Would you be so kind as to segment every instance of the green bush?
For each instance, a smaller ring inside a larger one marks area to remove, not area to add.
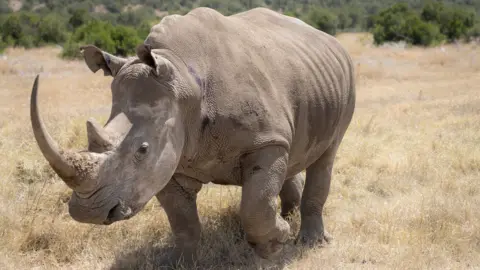
[[[346,29],[350,27],[352,22],[351,19],[351,17],[345,12],[339,12],[337,16],[338,20],[338,28],[341,29]]]
[[[440,20],[440,27],[443,34],[451,41],[459,39],[466,36],[469,29],[473,27],[474,23],[475,17],[473,13],[466,10],[456,8],[454,9],[450,9],[443,13]]]
[[[297,18],[300,16],[298,12],[290,10],[286,10],[288,11],[283,12],[284,15]]]
[[[212,0],[200,0],[199,2],[199,6],[206,7],[208,7],[216,10],[225,15],[229,15],[240,12],[244,10],[244,6],[242,6],[242,4],[237,1]],[[177,8],[176,10],[181,10]]]
[[[16,47],[18,46],[28,48],[36,47],[48,44],[61,44],[67,39],[66,25],[64,20],[59,15],[52,13],[42,17],[32,13],[26,12],[20,12],[16,13],[12,13],[1,20],[2,22],[0,26],[0,41],[3,47],[9,46]]]
[[[125,26],[117,26],[112,30],[111,37],[115,44],[115,49],[114,53],[117,55],[124,56],[130,55],[135,53],[135,50],[138,45],[144,41],[138,36],[137,31],[133,28]]]
[[[62,57],[67,58],[80,58],[79,49],[80,45],[92,44],[115,55],[126,56],[135,53],[136,46],[142,42],[142,40],[135,29],[130,27],[119,25],[114,27],[111,23],[97,20],[93,20],[76,29],[66,44],[62,53]]]
[[[453,41],[462,38],[470,39],[479,36],[480,26],[475,26],[475,10],[480,13],[480,0],[405,0],[403,4],[390,5],[400,1],[390,0],[377,1],[363,0],[313,0],[305,1],[283,0],[183,0],[179,1],[167,0],[22,0],[23,5],[20,12],[13,13],[9,7],[9,0],[0,0],[0,51],[7,46],[22,46],[28,48],[50,44],[60,44],[64,46],[64,55],[70,57],[78,57],[78,48],[80,44],[93,43],[106,50],[120,54],[128,54],[133,52],[133,44],[142,40],[147,36],[153,23],[157,23],[161,20],[155,14],[155,8],[173,14],[185,14],[197,6],[211,7],[226,15],[235,13],[259,6],[267,6],[288,15],[299,18],[316,28],[335,36],[339,29],[348,31],[368,29],[374,33],[375,43],[380,44],[384,42],[404,40],[412,44],[431,45],[444,40]],[[94,13],[93,8],[104,4],[109,13]],[[127,4],[144,6],[140,8],[127,11],[122,11]],[[37,5],[45,4],[42,8]]]
[[[391,6],[392,7],[382,11],[376,16],[373,19],[373,35],[375,44],[379,45],[388,42],[392,42],[405,41],[410,44],[428,46],[442,41],[444,37],[441,34],[438,26],[421,20],[420,16],[412,10],[405,4],[402,3]]]
[[[36,45],[39,46],[46,44],[62,44],[67,40],[67,35],[66,22],[62,19],[56,14],[52,13],[42,18],[39,23],[38,28],[38,41]]]
[[[426,3],[421,13],[421,18],[426,21],[431,22],[439,23],[441,19],[441,14],[445,11],[445,7],[443,3],[441,2],[431,2],[431,1]]]
[[[336,15],[329,11],[325,9],[316,7],[310,10],[304,20],[307,23],[314,27],[331,35],[335,35],[337,31],[338,23],[338,19]]]
[[[116,23],[121,24],[127,26],[141,26],[144,21],[148,21],[155,20],[157,19],[153,10],[148,8],[138,8],[140,9],[126,11],[119,14],[116,20]]]
[[[28,48],[30,48],[38,45],[39,38],[38,37],[38,25],[41,18],[37,15],[32,13],[20,12],[18,13],[10,13],[4,21],[0,28],[1,38],[2,42],[8,46],[12,46],[14,47],[18,46]]]
[[[149,21],[143,21],[137,28],[138,33],[136,34],[144,41],[150,32],[151,28],[152,28],[153,24],[148,22]]]
[[[421,14],[422,18],[426,21],[437,24],[440,28],[440,32],[447,37],[449,41],[454,41],[466,36],[470,29],[474,26],[475,18],[475,12],[471,10],[455,7],[446,6],[441,2],[428,2],[424,7]]]
[[[74,30],[79,27],[87,23],[91,20],[93,19],[90,15],[87,9],[75,9],[71,11],[71,16],[68,22],[68,23],[70,30]]]
[[[438,26],[434,24],[421,21],[413,24],[412,27],[410,37],[411,35],[411,43],[415,45],[421,45],[425,46],[434,45],[444,40],[444,36],[440,32],[440,30]]]
[[[467,41],[471,41],[471,40],[480,38],[480,23],[476,23],[473,27],[468,30],[467,35]]]
[[[108,22],[105,22],[97,20],[93,20],[84,25],[80,26],[72,35],[68,43],[76,43],[83,42],[87,43],[92,44],[103,49],[104,50],[112,52],[115,50],[115,43],[110,35],[113,31],[113,25]]]

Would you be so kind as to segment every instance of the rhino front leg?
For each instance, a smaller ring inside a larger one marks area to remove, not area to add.
[[[300,173],[291,178],[286,179],[280,192],[281,206],[281,217],[286,218],[292,214],[300,205],[305,177],[303,173]]]
[[[167,215],[171,228],[173,234],[175,238],[175,245],[173,259],[177,262],[182,262],[187,265],[193,264],[196,260],[198,243],[200,239],[201,227],[198,214],[196,201],[197,193],[200,191],[202,184],[194,179],[179,175],[174,175],[165,188],[157,194],[157,198],[164,209]]]
[[[290,231],[290,225],[276,212],[276,201],[284,182],[287,166],[288,155],[286,151],[283,147],[273,146],[262,149],[242,157],[242,175],[243,181],[240,214],[242,225],[246,233],[246,239],[260,257],[267,259],[279,252],[288,238]]]
[[[339,145],[332,145],[319,159],[307,168],[305,186],[303,191],[300,209],[301,219],[301,225],[299,234],[296,240],[297,244],[300,240],[300,242],[309,246],[312,246],[317,243],[323,244],[330,241],[332,238],[326,231],[324,227],[323,216],[323,208],[329,193],[334,159]]]

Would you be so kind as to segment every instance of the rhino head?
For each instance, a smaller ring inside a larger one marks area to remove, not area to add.
[[[106,225],[132,217],[142,209],[146,203],[166,185],[176,170],[185,144],[185,125],[184,116],[186,112],[182,110],[180,88],[186,89],[191,82],[181,76],[184,67],[177,67],[159,51],[150,49],[147,45],[142,44],[137,49],[137,57],[127,59],[116,57],[90,45],[82,47],[85,62],[93,72],[103,69],[105,75],[114,77],[111,86],[113,101],[112,112],[107,125],[103,127],[93,120],[87,121],[88,150],[80,151],[62,150],[51,137],[44,126],[38,111],[37,98],[39,79],[38,74],[35,80],[31,96],[31,120],[34,136],[43,155],[57,174],[73,191],[69,204],[69,212],[72,218],[80,222]]]

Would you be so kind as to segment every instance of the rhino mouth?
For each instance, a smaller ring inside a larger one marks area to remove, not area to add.
[[[118,221],[127,220],[133,216],[134,215],[134,211],[130,207],[126,206],[121,202],[120,202],[112,208],[109,212],[106,219],[103,223],[105,225],[109,225],[113,223]]]

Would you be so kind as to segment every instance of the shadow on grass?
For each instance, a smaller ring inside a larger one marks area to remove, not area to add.
[[[194,269],[281,269],[294,260],[301,256],[301,249],[293,245],[293,233],[291,238],[281,253],[271,260],[264,260],[255,255],[245,239],[243,230],[241,227],[239,217],[233,209],[229,209],[221,213],[217,213],[202,220],[202,236],[198,252],[198,260]],[[127,269],[187,269],[172,260],[171,255],[173,251],[172,239],[170,238],[167,244],[155,244],[154,239],[147,242],[140,248],[123,252],[117,256],[110,270]],[[295,224],[292,224],[292,232],[295,232]]]

